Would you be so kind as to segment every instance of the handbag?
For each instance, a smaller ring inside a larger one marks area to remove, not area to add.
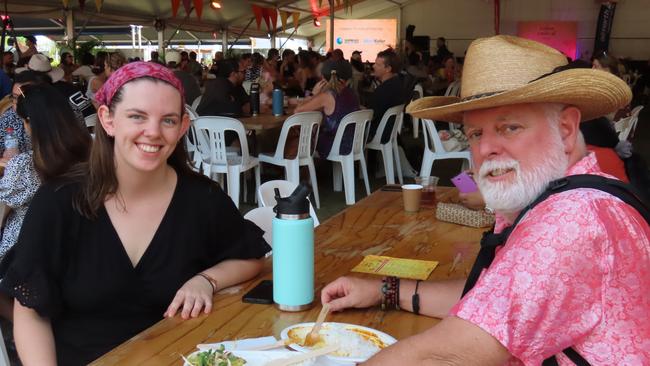
[[[459,204],[438,202],[436,210],[436,219],[447,222],[478,228],[492,226],[495,221],[494,215],[481,210],[482,211],[473,210],[465,207]]]

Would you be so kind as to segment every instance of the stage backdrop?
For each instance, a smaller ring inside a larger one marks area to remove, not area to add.
[[[374,63],[377,53],[389,47],[395,48],[397,36],[397,19],[358,19],[342,20],[336,19],[334,23],[334,48],[342,50],[346,59],[349,59],[353,51],[357,50],[362,51],[362,58],[364,62],[368,60]],[[329,18],[325,23],[326,29],[326,50],[332,49],[329,44],[330,34]]]
[[[577,22],[565,21],[543,21],[527,22],[518,22],[518,36],[540,42],[556,49],[573,59],[577,58],[576,51],[577,29]]]

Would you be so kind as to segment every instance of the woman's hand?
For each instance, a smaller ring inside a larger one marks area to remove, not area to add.
[[[316,84],[312,90],[312,94],[315,95],[319,94],[327,84],[327,82],[324,78],[323,80],[321,80]]]
[[[202,309],[205,314],[209,314],[212,309],[213,287],[211,283],[206,278],[197,275],[188,280],[177,292],[175,296],[164,315],[164,317],[174,317],[179,310],[181,310],[181,317],[185,319],[197,317],[200,313]]]
[[[381,303],[381,287],[382,283],[381,280],[375,280],[350,277],[341,277],[324,287],[321,293],[321,302],[324,304],[329,304],[332,311],[339,311],[348,308],[365,308],[377,305]]]

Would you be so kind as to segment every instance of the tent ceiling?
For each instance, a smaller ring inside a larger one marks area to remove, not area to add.
[[[176,18],[172,17],[171,0],[104,0],[101,11],[97,12],[94,0],[86,0],[83,13],[79,8],[79,0],[70,0],[69,5],[73,15],[76,31],[83,29],[79,40],[100,39],[108,43],[116,42],[131,43],[130,24],[142,25],[143,42],[150,41],[157,44],[157,33],[153,26],[155,19],[162,19],[166,22],[165,41],[169,40],[177,29],[181,30],[173,38],[173,42],[197,42],[201,39],[202,43],[221,42],[223,29],[227,29],[231,40],[241,33],[243,37],[265,37],[269,34],[263,21],[258,31],[251,8],[252,4],[300,13],[300,25],[294,35],[309,38],[325,31],[325,21],[321,27],[315,27],[312,22],[314,12],[328,18],[329,9],[327,0],[322,1],[323,7],[319,9],[317,0],[221,0],[222,8],[214,11],[209,5],[210,0],[203,0],[202,19],[198,19],[194,10],[187,16],[181,2]],[[56,40],[62,40],[65,28],[65,12],[61,0],[6,0],[8,13],[12,16],[17,33],[47,35]],[[349,0],[352,4],[352,11],[345,11],[342,6],[335,7],[335,17],[339,19],[352,19],[369,18],[388,9],[398,7],[414,0]],[[293,24],[290,18],[286,30],[281,29],[281,23],[278,16],[278,36],[285,37],[293,33]]]

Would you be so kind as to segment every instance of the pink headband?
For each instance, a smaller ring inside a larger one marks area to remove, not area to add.
[[[118,69],[111,75],[100,89],[95,96],[96,101],[101,105],[110,105],[115,93],[125,84],[135,79],[143,77],[150,77],[164,81],[170,84],[180,92],[183,106],[185,102],[184,97],[184,90],[182,84],[170,69],[160,64],[149,62],[133,62],[124,65]]]

